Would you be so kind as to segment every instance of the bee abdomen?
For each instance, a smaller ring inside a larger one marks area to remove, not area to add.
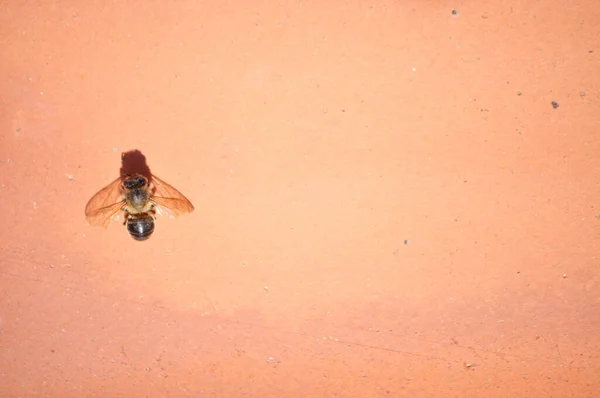
[[[127,229],[131,236],[136,240],[140,241],[148,239],[154,230],[154,220],[152,216],[148,215],[147,216],[134,218],[130,218],[127,223]]]

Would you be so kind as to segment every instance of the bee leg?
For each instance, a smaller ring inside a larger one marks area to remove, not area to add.
[[[123,225],[125,226],[130,216],[128,212],[124,212],[124,220]]]

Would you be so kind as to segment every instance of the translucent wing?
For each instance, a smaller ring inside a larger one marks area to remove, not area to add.
[[[174,217],[194,211],[194,207],[190,201],[180,192],[169,184],[154,175],[152,175],[150,184],[153,191],[152,201],[156,208],[158,214]]]
[[[125,203],[121,196],[121,178],[118,178],[112,182],[94,195],[88,202],[85,209],[86,220],[90,225],[107,226],[112,220],[116,220],[120,217],[122,209]]]

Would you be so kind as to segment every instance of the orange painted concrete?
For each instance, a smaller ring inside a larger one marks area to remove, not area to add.
[[[0,14],[0,74],[2,78],[0,126],[0,254],[0,395],[7,397],[596,397],[600,396],[600,270],[599,266],[600,162],[600,9],[593,0],[553,5],[548,2],[439,1],[309,2],[2,2]],[[118,223],[105,229],[86,226],[83,211],[88,198],[119,175],[121,152],[140,149],[153,172],[183,192],[196,206],[194,214],[174,220],[158,219],[155,234],[148,242],[135,242]]]

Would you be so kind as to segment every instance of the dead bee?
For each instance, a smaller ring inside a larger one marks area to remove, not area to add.
[[[192,212],[194,208],[191,202],[175,188],[152,174],[149,179],[140,174],[133,174],[118,178],[98,192],[90,199],[85,208],[86,219],[90,225],[106,226],[112,221],[118,220],[122,214],[129,233],[135,240],[142,241],[148,239],[154,231],[154,221],[156,215],[167,215],[173,217]]]

